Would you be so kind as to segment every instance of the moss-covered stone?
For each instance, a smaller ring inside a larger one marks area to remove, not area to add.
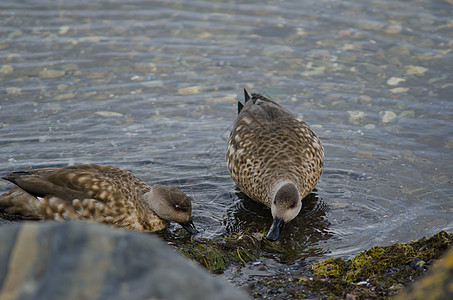
[[[257,260],[259,257],[262,240],[256,238],[251,235],[230,235],[230,236],[216,240],[198,239],[189,241],[178,245],[178,251],[187,257],[197,262],[203,266],[208,270],[212,272],[219,273],[223,272],[232,262],[241,263]]]
[[[402,287],[423,273],[424,269],[411,267],[411,262],[417,259],[427,262],[433,259],[437,259],[443,253],[444,253],[453,242],[453,234],[449,234],[445,232],[440,232],[429,238],[423,238],[406,244],[398,243],[387,247],[377,246],[360,253],[350,260],[345,260],[338,258],[331,258],[322,260],[312,265],[312,269],[314,276],[313,280],[300,279],[301,283],[313,288],[319,288],[319,292],[324,295],[337,296],[343,295],[347,292],[360,295],[367,298],[376,298],[385,297],[396,294]]]
[[[416,256],[414,249],[411,245],[397,243],[391,246],[385,247],[378,246],[374,247],[369,250],[360,253],[350,261],[350,267],[345,276],[345,280],[352,280],[361,277],[368,278],[373,275],[388,269],[410,263]]]
[[[251,230],[250,232],[234,233],[224,237],[212,240],[200,238],[194,238],[189,240],[176,242],[177,251],[189,258],[197,262],[208,270],[215,273],[221,273],[229,266],[234,263],[243,264],[247,262],[259,260],[260,256],[262,252],[280,254],[287,257],[292,257],[296,255],[292,249],[288,249],[281,246],[264,238],[264,232],[259,232]]]
[[[344,299],[347,294],[351,295],[358,299],[383,299],[391,297],[398,293],[402,288],[424,273],[432,260],[439,258],[453,242],[453,233],[440,232],[428,238],[423,238],[406,244],[398,243],[385,247],[377,246],[357,254],[353,259],[330,258],[314,263],[311,267],[311,273],[306,267],[299,269],[300,273],[257,277],[255,281],[249,278],[248,285],[250,293],[253,297],[260,298],[270,297],[276,299],[303,298]],[[262,253],[267,253],[271,252],[290,257],[294,255],[291,249],[286,249],[279,244],[270,242],[265,239],[262,232],[232,234],[226,237],[213,240],[199,238],[177,241],[175,245],[179,252],[199,263],[211,272],[221,273],[232,264],[240,265],[252,261],[259,260]],[[433,277],[436,282],[441,277]],[[445,289],[450,286],[444,285]]]
[[[314,264],[313,269],[315,276],[320,277],[325,276],[329,278],[341,278],[345,276],[348,271],[350,267],[349,263],[340,258],[329,258],[318,262]]]
[[[435,263],[429,273],[414,284],[412,284],[406,289],[397,294],[395,300],[403,300],[407,299],[420,300],[430,300],[453,299],[453,247],[445,256]]]
[[[423,238],[407,244],[397,243],[393,245],[385,247],[379,246],[374,247],[357,255],[352,259],[347,261],[337,258],[333,259],[331,258],[317,262],[313,265],[312,269],[316,277],[324,276],[344,279],[350,281],[357,278],[362,277],[368,278],[373,275],[377,274],[394,267],[398,267],[409,264],[412,261],[417,258],[427,261],[437,258],[444,252],[453,241],[453,234],[449,234],[445,232],[441,232],[429,238]]]

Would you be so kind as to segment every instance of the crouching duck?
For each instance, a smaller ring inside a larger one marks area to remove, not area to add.
[[[189,233],[193,234],[197,232],[191,218],[192,205],[187,195],[177,188],[158,184],[150,186],[129,172],[115,167],[98,165],[77,165],[60,168],[46,168],[27,171],[14,172],[2,177],[18,186],[0,196],[0,209],[10,214],[46,219],[62,220],[75,219],[82,219],[111,224],[116,226],[139,231],[158,231],[167,227],[171,221],[181,224]]]
[[[238,115],[228,141],[228,145],[225,157],[229,173],[239,189],[252,199],[271,208],[273,222],[266,237],[273,242],[278,239],[284,224],[289,222],[298,215],[302,207],[302,200],[313,190],[321,175],[324,163],[324,150],[318,137],[308,125],[280,105],[260,94],[253,93],[251,97],[245,89],[245,104],[238,102]]]

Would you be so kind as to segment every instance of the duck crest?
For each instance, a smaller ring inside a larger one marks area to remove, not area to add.
[[[244,89],[244,93],[245,103],[246,103],[250,100],[250,96],[247,91],[248,90]],[[238,103],[238,114],[240,113],[244,106],[239,100]]]
[[[306,123],[297,119],[292,113],[273,101],[260,94],[252,93],[251,97],[244,89],[245,103],[242,107],[238,105],[239,114],[229,137],[227,150],[225,157],[228,169],[233,180],[239,188],[252,199],[270,207],[276,186],[282,182],[292,182],[297,188],[301,200],[313,190],[321,175],[324,163],[324,150],[318,137]]]

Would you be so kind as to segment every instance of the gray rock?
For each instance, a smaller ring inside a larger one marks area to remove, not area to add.
[[[394,299],[397,300],[404,300],[408,299],[415,300],[424,300],[428,299],[443,300],[449,300],[453,299],[453,248],[450,249],[443,257],[436,261],[426,275],[419,279],[418,279],[398,293]]]
[[[426,262],[422,260],[419,258],[415,258],[410,264],[410,268],[411,268],[417,271],[423,269],[423,268],[426,263]]]
[[[244,293],[208,273],[192,262],[176,254],[175,250],[151,234],[120,230],[102,225],[82,222],[25,222],[17,224],[0,226],[0,299],[180,299],[249,299]]]

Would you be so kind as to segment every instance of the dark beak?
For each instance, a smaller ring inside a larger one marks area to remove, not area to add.
[[[278,240],[279,236],[284,225],[284,223],[283,219],[275,217],[273,220],[273,222],[269,231],[266,237],[267,239],[271,241],[275,241]]]
[[[193,223],[192,219],[187,220],[189,221],[179,223],[183,228],[191,234],[195,234],[199,232],[198,231],[195,227]]]

